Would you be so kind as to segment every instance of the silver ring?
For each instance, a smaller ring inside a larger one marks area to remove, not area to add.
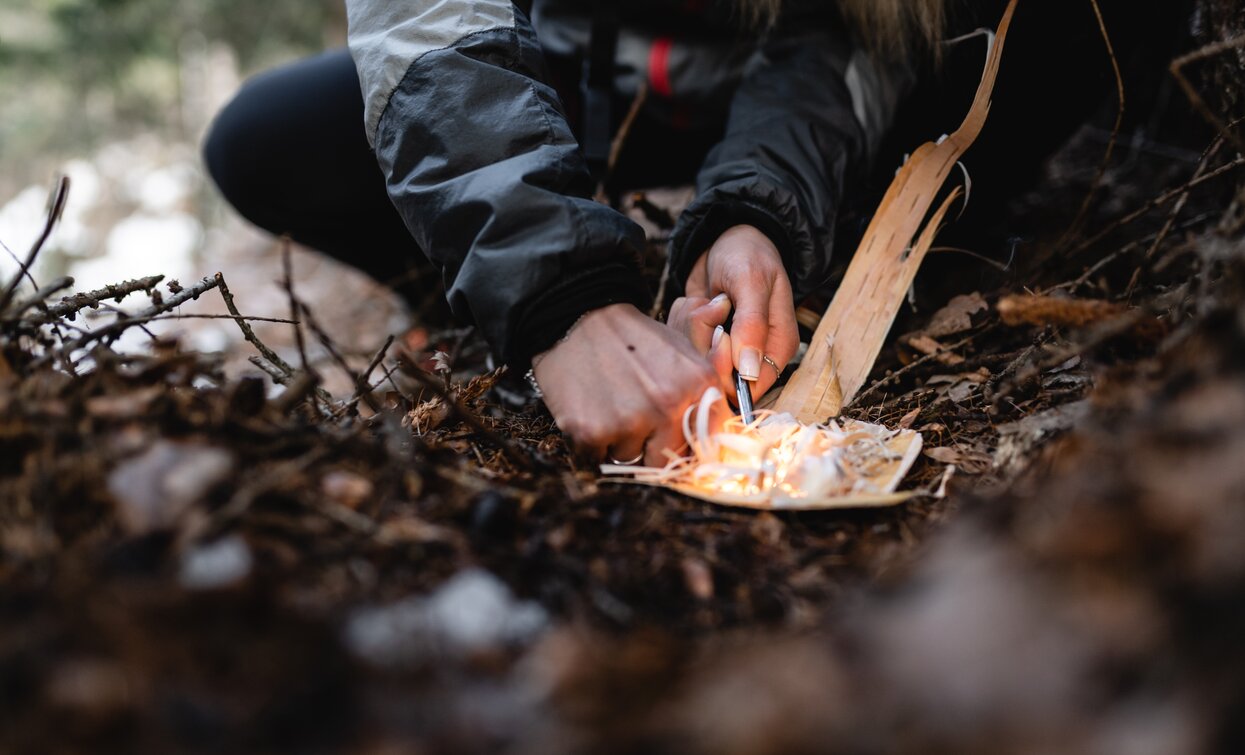
[[[618,460],[612,457],[610,459],[613,464],[623,466],[630,466],[638,464],[644,457],[644,452],[642,452],[633,459],[625,461]]]
[[[770,356],[762,354],[762,360],[773,368],[780,377],[782,373],[782,369]]]

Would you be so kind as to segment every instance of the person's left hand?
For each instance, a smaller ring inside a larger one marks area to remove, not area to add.
[[[779,253],[769,238],[752,226],[741,225],[729,228],[693,266],[686,287],[686,296],[675,301],[671,308],[667,323],[686,334],[695,346],[709,357],[725,385],[732,385],[732,369],[751,382],[754,399],[759,398],[773,385],[798,348],[799,340],[792,290]],[[734,315],[729,335],[715,329],[725,323],[733,301]],[[712,298],[722,294],[728,298]]]

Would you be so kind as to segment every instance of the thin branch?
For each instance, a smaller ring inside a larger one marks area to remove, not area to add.
[[[47,215],[42,231],[34,243],[26,258],[21,264],[18,272],[0,295],[0,312],[4,312],[10,303],[23,277],[29,276],[29,270],[49,237],[56,224],[60,218],[67,200],[70,182],[67,176],[60,176],[50,197]]]
[[[1132,331],[1150,315],[1144,309],[1132,309],[1113,318],[1099,322],[1085,329],[1085,335],[1079,342],[1064,348],[1055,350],[1042,358],[1037,362],[1017,371],[1010,379],[1001,381],[993,398],[994,406],[1001,406],[1002,402],[1020,387],[1029,381],[1075,357],[1082,356],[1096,350],[1107,342]]]
[[[486,425],[472,412],[460,402],[436,379],[417,366],[413,357],[399,346],[402,359],[409,365],[409,369],[404,369],[402,373],[414,379],[441,399],[454,415],[469,426],[478,434],[503,452],[527,471],[534,471],[545,466],[540,460],[530,453],[527,449],[517,446]]]
[[[359,377],[359,381],[356,385],[356,392],[347,403],[345,409],[349,411],[353,410],[360,400],[371,395],[375,388],[370,382],[371,375],[381,363],[395,340],[395,336],[391,334],[375,355],[365,370]],[[369,406],[372,406],[372,401],[368,400]]]
[[[596,195],[598,201],[604,202],[606,195],[606,188],[614,173],[620,156],[635,123],[647,100],[649,91],[647,82],[641,82],[628,112],[624,118],[611,143],[604,174],[599,182]]]
[[[336,345],[316,320],[309,307],[299,300],[294,299],[295,304],[301,312],[300,316],[308,327],[316,336],[334,363],[349,377],[356,388],[366,388],[367,384],[366,380],[352,369],[340,352]],[[361,394],[360,398],[375,412],[380,412],[380,406],[371,398],[370,390]],[[386,346],[386,350],[393,340],[392,335]]]
[[[190,319],[221,320],[231,320],[237,322],[261,322],[281,324],[297,324],[297,321],[285,318],[224,314],[166,314],[153,317],[147,321],[156,321]]]
[[[249,362],[269,376],[275,384],[285,386],[289,384],[289,376],[259,356],[252,355],[247,358]]]
[[[1144,216],[1152,210],[1165,204],[1179,197],[1187,191],[1217,178],[1245,164],[1245,157],[1238,157],[1237,159],[1165,193],[1151,200],[1135,211],[1113,222],[1096,234],[1072,249],[1071,253],[1075,254],[1084,251],[1118,229],[1135,221]]]
[[[53,354],[68,356],[94,341],[118,336],[133,325],[142,323],[156,316],[172,310],[189,300],[196,299],[204,293],[219,286],[219,279],[214,277],[206,277],[193,286],[184,288],[161,303],[130,317],[123,317],[103,327],[93,330],[70,342],[63,344],[60,348],[35,361],[35,366],[43,365]]]
[[[991,324],[957,342],[932,353],[923,356],[895,371],[877,380],[866,389],[857,395],[844,409],[853,408],[862,405],[864,399],[873,394],[886,385],[896,382],[902,377],[927,363],[967,345],[981,335],[995,328],[994,324]]]
[[[300,320],[299,311],[299,303],[294,293],[293,287],[291,249],[292,241],[289,236],[282,236],[282,245],[283,286],[287,294],[290,308],[290,318],[296,321]],[[308,360],[303,332],[300,325],[294,325],[294,331],[295,339],[301,363],[302,369],[309,372],[313,372]]]
[[[15,263],[21,268],[22,264],[22,260],[0,239],[0,246]],[[27,270],[24,277],[27,279],[33,288],[38,288],[38,285],[32,274]]]
[[[1100,259],[1075,279],[1054,285],[1039,292],[1044,295],[1063,289],[1073,293],[1088,282],[1090,278],[1111,263],[1139,248],[1143,244],[1149,243],[1157,238],[1159,234],[1153,234],[1147,237],[1133,241]],[[1178,231],[1194,227],[1216,216],[1218,212],[1206,212],[1182,222],[1170,229]]]
[[[46,314],[51,317],[58,318],[70,317],[83,309],[96,306],[109,299],[119,302],[128,295],[140,291],[148,291],[152,289],[164,279],[165,275],[157,275],[105,286],[88,292],[78,293],[62,298],[60,303],[48,306]]]
[[[1098,0],[1089,0],[1094,12],[1101,35],[1109,57],[1117,88],[1118,106],[1115,121],[1105,151],[1094,178],[1077,214],[1057,246],[1062,247],[1068,240],[1078,233],[1100,188],[1114,152],[1118,139],[1126,107],[1125,91],[1123,78],[1110,36],[1105,23]]]
[[[1183,72],[1183,68],[1190,63],[1215,56],[1232,49],[1245,45],[1245,34],[1207,45],[1177,58],[1170,63],[1170,72],[1196,111],[1210,124],[1214,127],[1219,135],[1232,143],[1239,155],[1245,153],[1245,145],[1229,124],[1225,124],[1207,105]]]
[[[229,289],[222,274],[218,272],[216,277],[222,298],[230,314],[237,323],[246,340],[256,347],[260,354],[288,379],[294,372],[294,368],[290,365],[259,339],[244,317],[242,317],[236,306],[232,293]]]
[[[20,321],[22,314],[34,307],[42,307],[45,314],[51,309],[43,302],[49,297],[74,285],[73,277],[64,276],[56,279],[47,285],[39,289],[31,296],[15,304],[13,315],[9,316],[10,321]]]

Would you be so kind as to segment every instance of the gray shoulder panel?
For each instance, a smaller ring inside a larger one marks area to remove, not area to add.
[[[394,91],[414,61],[430,52],[450,47],[469,35],[490,30],[514,28],[515,12],[512,0],[347,0],[349,46],[358,71],[364,98],[366,131],[369,141],[374,141],[378,124]]]
[[[902,64],[877,60],[860,48],[856,48],[851,56],[844,78],[851,97],[854,114],[864,131],[867,143],[867,152],[870,157],[875,155],[883,136],[891,126],[896,112],[902,100],[915,84],[915,77],[910,68]]]

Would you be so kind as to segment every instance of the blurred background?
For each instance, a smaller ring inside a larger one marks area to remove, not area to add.
[[[214,116],[247,77],[271,67],[345,43],[345,4],[336,0],[7,0],[0,4],[0,248],[0,279],[10,275],[41,230],[49,190],[57,173],[69,175],[72,184],[67,210],[32,272],[41,284],[60,275],[74,276],[77,291],[157,273],[185,281],[224,271],[246,314],[280,314],[284,298],[272,283],[281,273],[273,240],[241,221],[216,194],[201,165],[200,143]],[[367,330],[388,332],[402,324],[401,306],[362,275],[315,255],[300,254],[296,268],[300,291],[307,299],[344,301],[353,311],[328,313],[327,321],[352,322]],[[187,346],[208,351],[225,351],[241,337],[232,323],[200,320],[175,323]],[[197,304],[195,311],[209,311],[216,302]]]

